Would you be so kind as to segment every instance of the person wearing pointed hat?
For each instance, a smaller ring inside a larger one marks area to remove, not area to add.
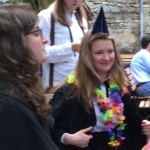
[[[114,39],[106,33],[102,33],[100,30],[96,31],[95,29],[98,21],[96,21],[93,30],[86,33],[81,43],[79,60],[77,66],[72,74],[70,74],[66,80],[55,90],[53,99],[51,101],[53,108],[52,114],[55,119],[54,129],[56,134],[61,142],[64,150],[115,150],[140,150],[146,143],[146,137],[142,133],[141,126],[141,122],[142,118],[139,114],[130,98],[130,94],[127,87],[128,86],[128,82],[123,69],[120,59],[121,59],[119,53],[116,48]]]

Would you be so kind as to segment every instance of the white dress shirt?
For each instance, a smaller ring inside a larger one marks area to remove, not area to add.
[[[136,53],[131,62],[130,69],[131,67],[131,71],[132,73],[136,84],[137,84],[145,82],[149,82],[150,80],[150,53],[149,51],[145,49],[141,49],[140,51]]]
[[[48,42],[46,45],[45,49],[47,56],[47,61],[42,65],[43,69],[43,84],[44,88],[48,88],[49,86],[49,73],[50,75],[49,63],[54,63],[54,70],[53,77],[54,75],[53,84],[54,86],[58,85],[61,81],[67,77],[74,69],[77,63],[79,55],[79,53],[74,53],[72,50],[71,40],[69,31],[68,27],[61,24],[56,20],[55,19],[54,29],[55,27],[54,34],[54,41],[55,45],[54,46],[50,46],[51,40],[50,40],[51,20],[51,16],[50,12],[54,11],[53,10],[53,5],[50,6],[50,7],[46,9],[41,11],[38,15],[40,23],[39,21],[39,23],[41,30],[42,28],[43,35],[47,37],[48,38]],[[77,42],[80,43],[84,35],[83,31],[79,25],[78,21],[75,15],[76,12],[74,10],[71,16],[67,14],[66,16],[69,21],[71,22],[70,29],[72,34],[73,42]],[[88,27],[86,19],[84,17],[84,23],[86,27],[85,32],[87,31],[87,27]]]

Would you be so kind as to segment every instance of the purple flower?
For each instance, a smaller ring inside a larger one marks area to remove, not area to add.
[[[121,101],[121,97],[117,94],[119,93],[112,93],[110,96],[111,99],[115,102],[120,103]]]

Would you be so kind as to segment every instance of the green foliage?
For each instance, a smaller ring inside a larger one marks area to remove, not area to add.
[[[11,0],[12,3],[17,3],[28,2],[28,3],[31,2],[35,2],[35,0]]]
[[[12,3],[16,3],[23,2],[23,0],[11,0]]]

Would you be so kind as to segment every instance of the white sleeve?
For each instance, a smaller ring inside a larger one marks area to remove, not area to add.
[[[71,43],[70,43],[59,45],[50,46],[51,42],[50,38],[51,22],[51,16],[50,9],[48,12],[48,9],[44,9],[46,10],[42,10],[38,15],[39,19],[39,25],[42,30],[44,37],[45,35],[48,39],[48,43],[46,45],[45,49],[48,59],[47,58],[47,63],[57,63],[61,62],[66,61],[70,58],[70,56],[74,55],[74,52],[72,51],[72,47]]]
[[[66,145],[67,145],[64,141],[64,137],[66,133],[64,133],[61,137],[61,138],[60,142]]]

